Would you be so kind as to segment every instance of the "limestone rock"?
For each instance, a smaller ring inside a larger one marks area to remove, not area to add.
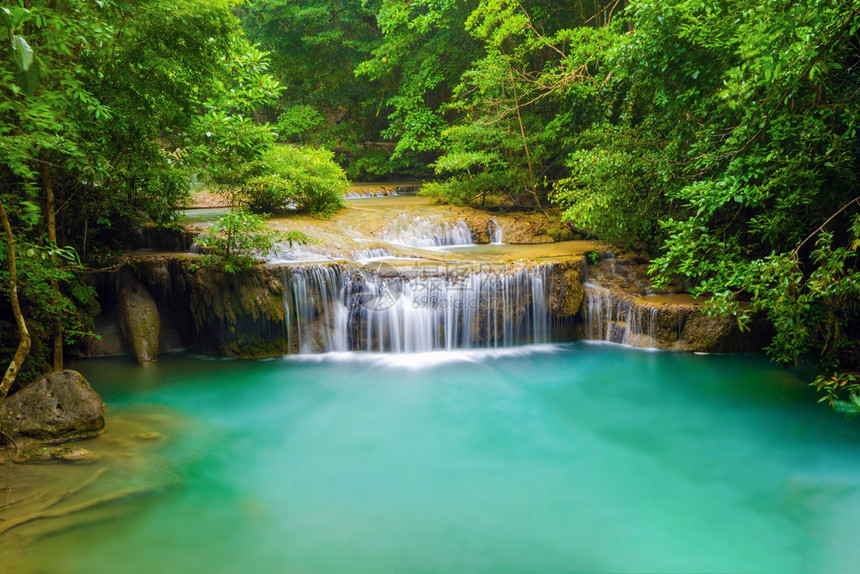
[[[74,462],[93,462],[94,456],[92,452],[77,446],[51,447],[42,446],[26,448],[18,452],[14,459],[15,463],[22,464],[53,461]]]
[[[80,373],[70,370],[52,373],[26,386],[0,404],[0,429],[14,441],[19,448],[32,444],[61,443],[95,436],[103,431],[105,423],[104,406],[102,400]]]
[[[159,348],[160,320],[158,309],[155,302],[145,287],[136,281],[129,281],[121,288],[118,297],[120,326],[124,337],[140,364],[156,360]]]

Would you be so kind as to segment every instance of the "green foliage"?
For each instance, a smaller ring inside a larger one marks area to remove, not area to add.
[[[385,150],[379,149],[370,149],[359,154],[347,167],[346,174],[349,179],[355,181],[378,181],[383,180],[391,176],[394,172],[396,168],[396,162],[392,162],[391,158]]]
[[[580,229],[614,243],[629,247],[641,238],[652,239],[658,236],[657,215],[668,215],[671,208],[662,195],[663,181],[661,149],[647,146],[637,130],[600,123],[580,136],[579,143],[582,147],[572,152],[566,161],[571,175],[556,182],[553,190],[556,201],[564,207],[563,217]]]
[[[810,385],[822,394],[819,402],[826,402],[837,411],[853,417],[860,414],[860,385],[855,375],[846,373],[837,373],[829,377],[823,376],[818,377]]]
[[[501,205],[508,205],[516,201],[499,190],[515,189],[518,184],[516,176],[504,170],[492,172],[480,172],[473,175],[458,175],[452,176],[442,181],[425,183],[422,187],[421,194],[441,201],[457,205],[474,204],[479,203],[486,207],[496,206],[496,201],[499,197],[508,199]],[[494,198],[491,205],[486,205],[486,199],[489,196]]]
[[[332,148],[341,146],[353,149],[364,141],[377,138],[380,130],[384,128],[385,117],[377,113],[381,98],[377,86],[365,81],[355,81],[354,71],[379,41],[373,8],[355,0],[257,0],[241,7],[242,22],[249,38],[271,53],[273,74],[287,89],[281,96],[279,104],[279,135],[285,141],[324,145]],[[323,121],[311,127],[300,120],[311,118]]]
[[[230,75],[218,83],[210,98],[205,101],[206,113],[197,117],[192,128],[197,144],[187,151],[186,162],[199,169],[203,178],[222,186],[227,193],[234,195],[239,193],[245,183],[260,172],[259,159],[274,145],[275,135],[270,125],[257,122],[253,117],[257,106],[274,103],[282,88],[268,73],[268,54],[240,39],[235,39],[232,44],[233,58],[229,67]],[[231,204],[236,205],[235,197]]]
[[[373,80],[383,87],[382,94],[389,123],[381,135],[396,142],[393,158],[414,162],[422,153],[435,152],[441,144],[442,132],[448,124],[445,118],[445,107],[461,74],[466,70],[477,53],[477,44],[464,28],[463,23],[477,4],[477,0],[423,0],[416,2],[404,0],[380,0],[376,5],[376,19],[383,38],[373,50],[373,57],[361,63],[356,69],[356,77]]]
[[[5,47],[0,58],[0,194],[9,213],[19,250],[22,306],[35,338],[30,364],[42,365],[49,350],[40,341],[59,319],[68,344],[87,331],[87,317],[96,312],[91,304],[92,293],[83,279],[86,269],[132,236],[138,223],[150,219],[161,225],[172,225],[187,194],[190,172],[199,170],[194,153],[211,138],[205,167],[226,178],[224,165],[236,166],[235,156],[244,152],[258,127],[247,122],[259,103],[276,94],[277,86],[265,73],[264,55],[245,41],[229,0],[140,1],[132,3],[32,0],[0,9],[0,43]],[[48,241],[47,203],[51,195],[56,206],[56,233],[60,246]],[[69,253],[80,253],[84,263],[69,261]],[[0,321],[5,320],[8,307],[0,305]],[[207,120],[216,130],[200,129]]]
[[[325,122],[322,115],[312,107],[307,105],[297,105],[285,108],[278,118],[276,129],[278,136],[281,141],[304,141]]]
[[[88,335],[92,326],[91,316],[100,309],[95,299],[95,290],[82,280],[83,266],[75,250],[70,247],[61,248],[49,243],[45,245],[22,243],[16,245],[17,256],[16,260],[18,275],[18,296],[27,319],[41,325],[46,325],[59,318],[65,327],[64,332],[65,343],[71,344]],[[4,251],[0,256],[0,293],[8,297],[7,245],[0,239],[0,247]],[[51,286],[52,279],[60,283],[60,292],[56,293]]]
[[[489,193],[509,203],[541,207],[546,197],[550,181],[563,173],[562,162],[572,145],[572,124],[582,123],[593,107],[587,100],[595,95],[587,64],[603,56],[613,36],[604,30],[569,29],[569,24],[585,17],[584,11],[565,5],[547,9],[543,2],[524,3],[507,0],[482,0],[463,24],[482,51],[463,72],[444,111],[455,118],[443,132],[438,146],[444,153],[435,164],[436,172],[451,178],[439,191],[440,196],[462,201],[480,196],[482,203]]]
[[[236,273],[253,269],[257,265],[259,256],[264,256],[273,251],[279,242],[286,242],[291,246],[295,243],[304,244],[310,241],[309,237],[302,233],[293,231],[285,233],[269,228],[264,218],[265,214],[260,215],[241,209],[230,212],[219,218],[216,223],[209,228],[208,233],[198,239],[204,253],[197,266],[215,266],[229,273]]]
[[[699,3],[686,0],[662,1],[641,0],[632,2],[626,14],[635,23],[630,33],[619,33],[592,71],[601,82],[597,95],[604,112],[576,138],[576,148],[567,160],[572,173],[555,187],[570,221],[619,243],[646,240],[659,254],[651,269],[661,284],[679,275],[694,286],[693,293],[711,298],[710,312],[735,316],[745,328],[755,315],[765,315],[775,330],[768,352],[780,365],[814,360],[826,374],[857,368],[856,343],[860,339],[857,273],[858,221],[857,182],[860,79],[848,71],[860,62],[857,44],[858,12],[837,0]]]
[[[306,147],[294,147],[285,145],[272,147],[263,154],[259,163],[261,174],[248,180],[242,191],[243,200],[255,211],[271,211],[282,210],[288,207],[298,210],[323,215],[331,215],[343,206],[343,196],[346,192],[348,184],[344,171],[333,161],[333,155],[330,151]]]

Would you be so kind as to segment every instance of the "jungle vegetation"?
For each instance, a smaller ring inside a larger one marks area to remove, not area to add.
[[[824,399],[849,411],[860,390],[854,374],[860,367],[860,285],[857,273],[860,219],[858,122],[860,118],[860,10],[849,0],[589,0],[255,0],[240,4],[225,0],[16,0],[0,10],[0,42],[6,47],[0,66],[0,210],[3,222],[2,288],[13,309],[2,320],[29,319],[3,331],[3,356],[32,343],[31,370],[62,359],[55,351],[85,333],[94,308],[85,270],[109,263],[109,255],[143,219],[170,226],[195,177],[229,187],[249,210],[270,211],[289,203],[324,214],[337,209],[345,179],[336,159],[353,179],[412,174],[433,175],[424,192],[443,201],[559,213],[573,228],[625,248],[646,248],[653,256],[652,272],[658,284],[681,279],[697,294],[710,299],[709,312],[732,315],[745,327],[757,315],[765,315],[775,330],[768,352],[778,364],[816,363]]]

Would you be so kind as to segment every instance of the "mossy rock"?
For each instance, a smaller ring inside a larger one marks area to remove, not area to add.
[[[118,298],[120,326],[125,340],[139,362],[144,363],[157,360],[161,324],[159,312],[155,302],[145,287],[136,281],[130,281],[121,288]]]

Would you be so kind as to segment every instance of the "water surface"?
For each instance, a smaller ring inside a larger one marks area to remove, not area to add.
[[[186,423],[164,433],[157,469],[176,478],[158,493],[116,508],[93,523],[49,536],[23,549],[3,548],[1,558],[28,565],[34,572],[69,573],[414,573],[699,572],[852,572],[860,558],[855,538],[860,506],[860,435],[858,427],[817,404],[800,379],[756,357],[675,354],[577,342],[570,345],[415,355],[335,354],[264,361],[232,361],[169,357],[146,369],[114,359],[76,363],[108,402],[110,417],[166,409]]]

